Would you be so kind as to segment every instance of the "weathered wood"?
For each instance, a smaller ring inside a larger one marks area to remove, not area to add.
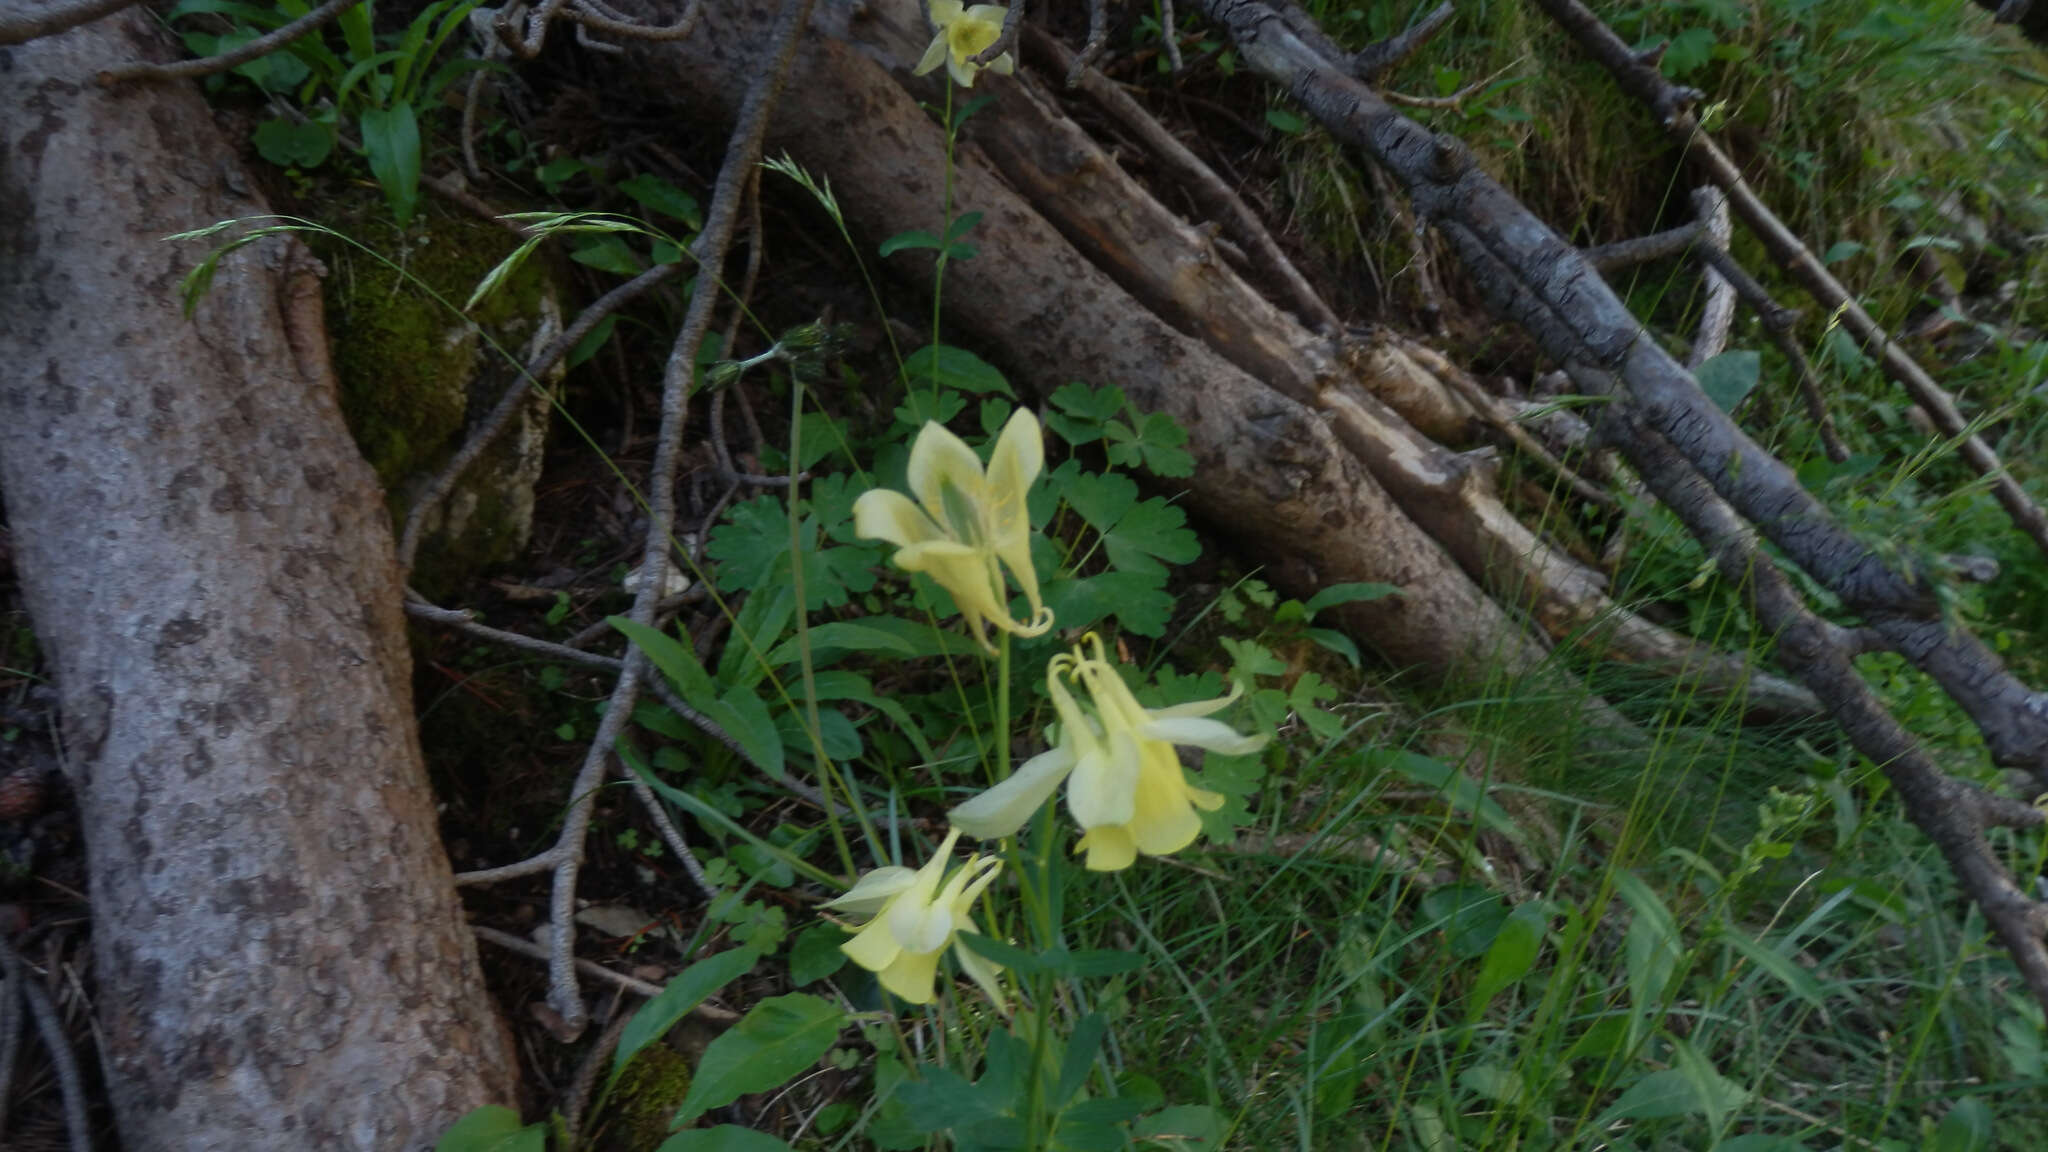
[[[946,316],[963,331],[953,339],[986,351],[1024,387],[1042,394],[1070,380],[1121,385],[1141,408],[1166,412],[1188,428],[1198,467],[1185,483],[1190,511],[1270,569],[1277,582],[1298,594],[1339,581],[1382,581],[1402,587],[1403,596],[1337,609],[1346,626],[1395,662],[1451,676],[1480,657],[1512,670],[1533,670],[1546,659],[1545,646],[1491,600],[1394,504],[1312,407],[1276,392],[1153,314],[1081,255],[969,145],[959,149],[953,190],[958,211],[983,211],[975,260],[950,264],[945,277]],[[770,135],[769,152],[784,150],[829,180],[854,234],[871,241],[912,228],[933,228],[939,217],[945,167],[944,134],[903,83],[943,100],[939,80],[912,82],[907,72],[930,39],[918,6],[905,0],[865,5],[851,29],[842,9],[818,17],[830,34],[805,45],[797,65],[805,99],[788,101]],[[774,5],[742,0],[713,9],[689,42],[633,49],[647,93],[701,118],[709,108],[729,113],[745,78],[750,46],[766,33]],[[891,258],[904,275],[929,284],[930,255],[924,252]]]
[[[197,92],[186,84],[102,89],[90,79],[103,67],[166,52],[147,18],[127,14],[0,53],[0,252],[0,467],[19,573],[63,698],[69,773],[77,788],[88,851],[103,1058],[124,1144],[131,1152],[302,1148],[388,1150],[425,1148],[463,1111],[512,1096],[513,1065],[450,880],[415,734],[397,569],[383,502],[338,413],[311,259],[293,243],[268,239],[229,258],[190,321],[180,314],[179,283],[209,243],[164,243],[164,234],[263,211]]]

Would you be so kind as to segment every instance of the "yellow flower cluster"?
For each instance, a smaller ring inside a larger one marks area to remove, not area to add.
[[[1264,747],[1270,734],[1244,735],[1211,717],[1239,694],[1152,710],[1141,706],[1098,635],[1091,633],[1049,662],[1046,687],[1058,718],[1055,746],[1023,763],[1011,776],[951,811],[952,829],[937,853],[921,869],[887,866],[864,875],[850,892],[826,906],[869,918],[842,949],[893,993],[916,1004],[930,1002],[939,956],[976,928],[970,910],[1001,869],[998,859],[977,855],[949,873],[951,854],[961,833],[988,840],[1014,835],[1067,783],[1067,807],[1083,833],[1076,846],[1089,870],[1110,871],[1131,867],[1139,855],[1163,856],[1183,849],[1201,833],[1199,810],[1217,810],[1224,797],[1189,784],[1176,750],[1180,744],[1226,754],[1246,754]],[[971,448],[937,423],[926,423],[912,447],[907,478],[915,500],[887,490],[870,491],[855,501],[856,532],[897,545],[893,563],[907,571],[925,573],[948,591],[979,644],[991,653],[987,624],[1019,636],[1037,636],[1053,626],[1030,560],[1029,487],[1043,469],[1042,433],[1035,415],[1019,409],[999,434],[986,469]],[[964,947],[955,947],[961,968],[1000,1004],[996,967]],[[1005,571],[1029,601],[1030,617],[1022,622],[1011,617]]]

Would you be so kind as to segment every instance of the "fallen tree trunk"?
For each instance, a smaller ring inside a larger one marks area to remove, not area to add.
[[[196,91],[184,83],[104,90],[90,80],[101,68],[165,52],[148,19],[125,14],[0,54],[0,149],[0,364],[0,467],[19,575],[62,695],[68,758],[88,848],[102,1057],[124,1144],[130,1151],[281,1148],[424,1149],[461,1113],[512,1096],[514,1068],[451,883],[415,734],[397,568],[382,499],[338,414],[311,257],[286,239],[266,240],[225,264],[189,320],[180,313],[179,282],[214,242],[164,243],[165,232],[263,212]]]
[[[1079,253],[969,145],[956,154],[955,203],[983,214],[977,259],[948,265],[945,313],[1032,391],[1047,392],[1072,379],[1122,386],[1139,407],[1168,413],[1188,429],[1197,464],[1185,498],[1192,511],[1248,554],[1268,559],[1275,581],[1297,596],[1342,581],[1382,581],[1402,588],[1402,596],[1335,609],[1344,624],[1397,665],[1419,666],[1442,678],[1488,665],[1529,673],[1548,660],[1547,646],[1498,605],[1401,509],[1341,442],[1317,409],[1268,387],[1203,343],[1163,321]],[[852,228],[871,239],[932,225],[939,212],[946,160],[944,133],[876,56],[876,43],[901,75],[916,58],[887,46],[921,34],[923,16],[915,4],[894,1],[861,9],[857,44],[839,9],[819,16],[831,35],[804,43],[796,68],[805,77],[806,99],[784,103],[767,142],[827,176]],[[710,10],[694,35],[679,43],[636,48],[648,94],[701,117],[709,107],[730,115],[755,43],[767,34],[774,6],[750,1]],[[901,272],[928,284],[928,257],[898,256]]]

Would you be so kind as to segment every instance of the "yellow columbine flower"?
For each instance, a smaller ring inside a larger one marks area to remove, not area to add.
[[[1058,746],[1024,763],[1010,778],[951,811],[953,826],[983,839],[1013,835],[1070,775],[1068,807],[1085,832],[1075,850],[1087,852],[1086,868],[1107,872],[1130,866],[1138,854],[1167,855],[1189,845],[1201,831],[1196,808],[1214,811],[1224,797],[1188,784],[1174,745],[1189,745],[1233,756],[1259,750],[1271,735],[1244,736],[1209,715],[1229,705],[1238,694],[1159,709],[1142,708],[1107,657],[1100,638],[1092,632],[1068,654],[1055,657],[1048,669],[1048,688],[1061,724]],[[1088,690],[1092,708],[1083,710],[1062,681],[1075,680]]]
[[[971,88],[982,65],[973,64],[972,58],[995,43],[1001,33],[1008,9],[1003,6],[982,4],[966,8],[957,0],[930,0],[929,18],[937,33],[913,73],[922,76],[934,70],[944,61],[953,80],[961,86]],[[1005,52],[985,67],[1006,76],[1015,72],[1011,53]]]
[[[1019,636],[1039,636],[1053,624],[1052,613],[1043,606],[1031,557],[1027,490],[1043,468],[1042,432],[1032,412],[1019,408],[1000,433],[986,472],[972,449],[935,421],[926,423],[910,453],[908,481],[917,503],[894,491],[872,490],[854,502],[855,529],[860,537],[882,539],[899,546],[892,562],[908,572],[925,572],[949,592],[981,647],[994,653],[985,628],[987,622]],[[1026,594],[1032,614],[1027,623],[1010,619],[1003,567]]]
[[[841,949],[862,967],[877,974],[882,987],[906,1001],[922,1005],[932,1000],[938,956],[964,932],[979,932],[971,916],[972,906],[1000,871],[1000,859],[975,855],[947,878],[947,866],[960,832],[952,830],[931,860],[918,870],[888,865],[865,874],[846,894],[824,905],[871,918]],[[962,968],[999,1007],[1004,1000],[997,979],[998,968],[963,946],[955,954]]]

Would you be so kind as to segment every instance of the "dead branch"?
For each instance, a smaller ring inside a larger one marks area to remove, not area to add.
[[[228,70],[265,55],[333,21],[343,12],[359,4],[363,0],[328,0],[324,4],[293,21],[224,53],[215,56],[166,64],[141,62],[102,71],[97,78],[101,84],[112,84],[134,79],[165,79],[211,75]]]
[[[1638,60],[1606,25],[1578,0],[1536,0],[1539,5],[1594,59],[1607,68],[1623,90],[1649,107],[1669,134],[1727,195],[1732,207],[1790,276],[1801,285],[1932,418],[1942,435],[1957,441],[1964,462],[1991,482],[1992,492],[2014,524],[2048,555],[2048,515],[2035,503],[1958,410],[1952,397],[1897,343],[1752,190],[1736,166],[1700,126],[1690,110],[1698,94],[1669,84],[1655,67]]]
[[[27,964],[4,934],[0,934],[0,977],[4,977],[4,986],[0,986],[0,998],[24,1002],[53,1065],[60,1089],[68,1141],[72,1152],[90,1152],[92,1144],[84,1085],[75,1054],[64,1031],[63,1023],[47,990],[34,980]],[[0,1093],[5,1093],[8,1084],[0,1080]]]
[[[650,999],[660,994],[663,987],[610,969],[591,960],[577,959],[574,964],[578,971],[629,992]],[[472,930],[477,939],[530,958],[546,961],[551,957],[548,949],[516,935],[481,925],[472,925]],[[741,1018],[738,1013],[706,1003],[692,1009],[691,1015],[717,1024],[731,1024]]]
[[[1067,74],[1069,87],[1077,86],[1149,148],[1178,175],[1187,180],[1206,209],[1229,221],[1234,238],[1248,251],[1257,267],[1284,288],[1303,321],[1322,328],[1331,336],[1343,329],[1342,321],[1281,250],[1261,221],[1229,186],[1117,84],[1084,63],[1050,35],[1034,30],[1032,48],[1050,54]]]
[[[1680,454],[1628,404],[1612,406],[1601,422],[1603,434],[1632,460],[1646,483],[1709,551],[1726,580],[1744,589],[1764,628],[1776,637],[1777,658],[1818,694],[1857,750],[1883,770],[1913,822],[1933,841],[2007,949],[2036,1000],[2048,1006],[2048,908],[2022,892],[1983,835],[1991,825],[2037,829],[2048,819],[2040,810],[2013,800],[1994,797],[1939,770],[1916,740],[1886,710],[1843,650],[1785,577],[1758,548],[1753,533]]]
[[[544,48],[547,31],[557,19],[566,19],[578,25],[579,42],[602,51],[613,48],[609,45],[600,45],[585,38],[588,31],[598,31],[632,40],[657,42],[682,40],[690,35],[702,17],[703,0],[688,0],[679,19],[668,25],[646,25],[609,7],[600,0],[545,0],[530,9],[516,2],[502,5],[492,25],[501,43],[522,59],[535,59]],[[521,14],[527,18],[524,32],[517,27]]]
[[[812,0],[786,0],[772,37],[757,57],[757,69],[734,128],[700,237],[691,251],[708,287],[695,294],[665,369],[661,421],[648,491],[649,518],[642,572],[665,572],[672,546],[675,490],[696,351],[708,331],[718,293],[709,289],[724,262],[747,182],[757,161],[769,114],[787,76],[800,34],[809,18]],[[630,647],[600,725],[570,792],[570,804],[557,845],[533,859],[488,872],[490,880],[552,869],[554,873],[550,920],[550,1006],[561,1020],[560,1039],[573,1041],[587,1025],[588,1011],[576,987],[573,950],[576,886],[596,790],[649,669],[645,655]],[[629,616],[637,622],[652,627],[664,581],[643,580]],[[486,874],[471,874],[469,882],[483,882]]]
[[[1737,293],[1729,278],[1718,272],[1710,262],[1703,272],[1707,296],[1698,330],[1686,359],[1688,369],[1696,370],[1707,361],[1725,350],[1734,319]],[[1700,250],[1725,254],[1732,236],[1725,196],[1709,186],[1693,190],[1692,199],[1702,232]]]
[[[1700,240],[1701,221],[1695,220],[1674,228],[1581,250],[1581,257],[1597,271],[1606,276],[1630,267],[1689,252]]]
[[[1454,13],[1454,5],[1447,0],[1407,29],[1385,40],[1367,46],[1349,60],[1349,71],[1355,78],[1368,83],[1374,82],[1384,73],[1410,57],[1433,39],[1450,21]]]
[[[20,44],[43,36],[52,35],[104,17],[134,4],[137,0],[10,0],[0,11],[0,45]]]

